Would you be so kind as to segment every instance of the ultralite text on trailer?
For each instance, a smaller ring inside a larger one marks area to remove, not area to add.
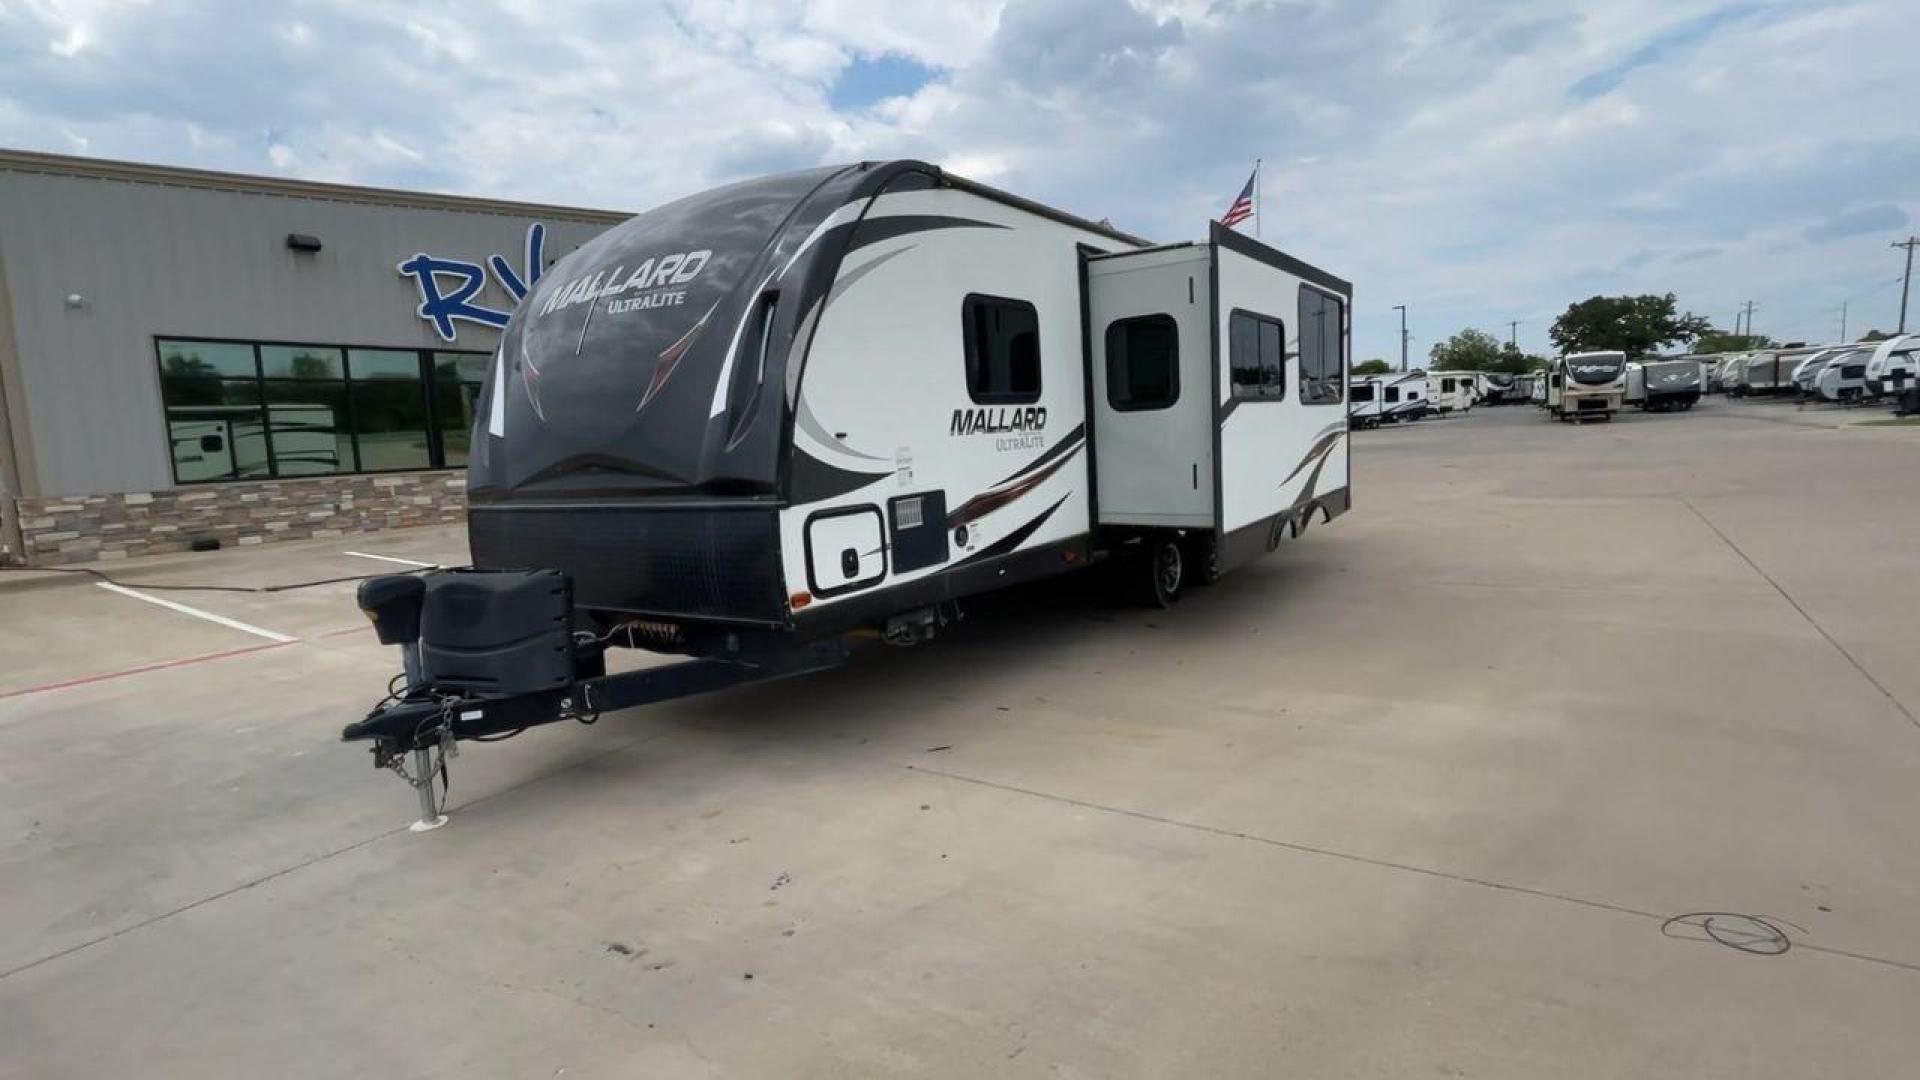
[[[456,742],[837,664],[849,632],[872,630],[901,645],[931,638],[961,597],[1125,556],[1145,595],[1170,603],[1190,579],[1210,579],[1350,507],[1346,377],[1349,283],[1215,224],[1207,242],[1160,246],[910,161],[812,170],[735,184],[667,204],[611,229],[554,265],[512,318],[480,401],[469,470],[471,569],[366,582],[360,604],[407,661],[404,685],[343,736],[372,742],[376,760],[420,788],[425,824],[440,821],[432,777]],[[617,645],[688,656],[677,664],[607,675],[604,650]]]

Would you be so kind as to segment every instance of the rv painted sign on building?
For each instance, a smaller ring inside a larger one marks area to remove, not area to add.
[[[544,225],[535,221],[527,229],[521,266],[517,271],[507,257],[494,253],[484,263],[418,253],[397,265],[400,275],[411,279],[420,297],[415,311],[421,319],[430,323],[443,342],[454,343],[458,330],[456,323],[467,322],[495,329],[505,328],[512,314],[511,308],[503,310],[479,301],[491,277],[516,304],[524,299],[543,274]]]

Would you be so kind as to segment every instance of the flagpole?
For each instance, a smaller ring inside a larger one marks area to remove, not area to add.
[[[1260,238],[1263,214],[1260,201],[1260,181],[1261,159],[1256,157],[1256,164],[1254,172],[1254,213],[1256,225],[1256,239]]]

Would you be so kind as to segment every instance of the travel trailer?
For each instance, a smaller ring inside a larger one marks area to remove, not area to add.
[[[1900,393],[1904,389],[1912,386],[1920,375],[1920,334],[1910,334],[1886,339],[1878,343],[1866,365],[1865,376],[1867,393],[1873,397],[1881,397]]]
[[[1548,410],[1556,419],[1583,422],[1589,419],[1611,420],[1621,407],[1626,375],[1626,355],[1618,350],[1568,354],[1553,361],[1548,373]]]
[[[1362,429],[1376,428],[1382,421],[1382,413],[1386,375],[1353,376],[1349,381],[1348,396],[1348,414],[1350,427]]]
[[[1425,418],[1433,413],[1429,379],[1423,371],[1416,370],[1411,372],[1392,374],[1383,377],[1384,383],[1381,389],[1381,418],[1388,423],[1410,422]]]
[[[1702,366],[1693,360],[1678,359],[1628,363],[1622,403],[1634,405],[1645,411],[1660,412],[1691,409],[1700,399],[1702,388]]]
[[[1717,380],[1720,385],[1720,392],[1732,396],[1740,396],[1743,387],[1746,363],[1751,353],[1736,353],[1722,358],[1719,363]]]
[[[1792,377],[1799,364],[1806,358],[1824,350],[1824,346],[1795,346],[1785,348],[1765,350],[1751,354],[1747,357],[1737,393],[1741,396],[1757,396],[1790,393],[1793,389]]]
[[[1842,348],[1829,348],[1802,359],[1794,369],[1791,379],[1793,392],[1796,397],[1803,401],[1817,396],[1817,383],[1820,371],[1835,358],[1848,350]]]
[[[1431,393],[1431,403],[1434,410],[1442,416],[1455,412],[1466,414],[1480,398],[1479,372],[1470,371],[1430,371],[1426,374]]]
[[[385,642],[402,646],[404,686],[342,736],[372,743],[377,764],[403,770],[411,753],[426,828],[439,821],[431,777],[454,743],[841,663],[852,633],[903,645],[930,640],[967,596],[1108,562],[1160,605],[1347,511],[1350,485],[1346,394],[1351,286],[1342,279],[1215,223],[1206,242],[1158,245],[909,160],[817,169],[737,183],[646,211],[581,246],[548,270],[511,318],[480,399],[468,475],[471,568],[364,582],[360,601]],[[605,652],[627,646],[691,659],[607,675]]]
[[[1813,380],[1813,391],[1822,401],[1838,403],[1852,403],[1865,400],[1868,396],[1866,372],[1868,362],[1873,354],[1873,346],[1866,345],[1838,351],[1826,361]]]

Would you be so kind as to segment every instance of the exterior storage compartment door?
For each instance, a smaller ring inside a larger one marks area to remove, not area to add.
[[[869,587],[882,581],[888,572],[884,517],[879,507],[868,505],[827,510],[811,516],[804,527],[809,589],[817,597],[829,597]]]

